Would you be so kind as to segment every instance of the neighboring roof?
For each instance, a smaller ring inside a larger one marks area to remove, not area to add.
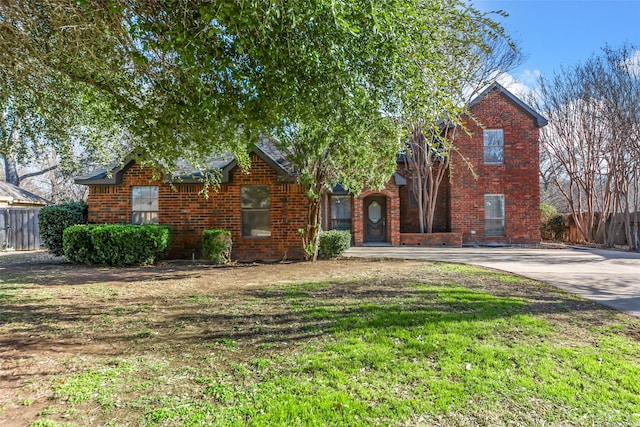
[[[0,200],[1,200],[9,204],[34,205],[47,205],[52,203],[50,201],[12,184],[0,180]]]
[[[284,153],[276,147],[272,141],[263,138],[251,151],[254,153],[275,170],[278,176],[278,181],[285,182],[295,182],[296,175],[294,167],[286,158]],[[91,185],[118,185],[122,183],[122,177],[124,173],[134,162],[134,158],[129,158],[121,165],[112,165],[107,168],[96,170],[86,175],[78,177],[74,180],[76,184]],[[208,171],[220,171],[222,175],[222,183],[230,183],[230,174],[237,166],[237,162],[229,152],[212,158],[204,165]],[[164,180],[172,182],[190,183],[202,181],[203,173],[180,158],[177,163],[176,176],[165,175]]]
[[[470,102],[469,107],[472,107],[488,94],[490,91],[496,90],[504,94],[504,95],[534,118],[537,127],[542,127],[548,124],[548,120],[537,112],[531,107],[501,85],[496,82],[489,86],[482,92]]]

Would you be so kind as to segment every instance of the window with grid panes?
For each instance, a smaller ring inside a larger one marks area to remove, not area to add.
[[[504,195],[498,194],[484,195],[485,232],[485,236],[490,237],[500,237],[505,236],[505,210]]]
[[[504,133],[502,129],[487,129],[483,131],[484,151],[484,164],[504,164]]]
[[[135,186],[131,188],[131,224],[144,224],[148,223],[153,224],[158,224],[158,186]]]

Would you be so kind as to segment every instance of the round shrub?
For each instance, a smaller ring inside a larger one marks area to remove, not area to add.
[[[49,252],[59,257],[64,254],[63,240],[63,232],[68,226],[79,224],[86,224],[87,220],[87,204],[84,202],[72,202],[70,203],[62,204],[43,207],[39,213],[39,229],[42,241],[47,248]]]
[[[557,211],[555,207],[547,204],[541,204],[540,209],[540,218],[541,236],[543,240],[550,241],[558,241],[562,240],[562,236],[564,229],[564,221],[562,216]]]
[[[231,260],[232,240],[230,230],[215,229],[210,230],[203,230],[202,235],[202,242],[203,256],[217,264],[225,264]]]
[[[339,256],[350,247],[351,241],[351,234],[349,230],[330,230],[321,232],[320,236],[319,249],[318,255],[322,258],[334,258]]]

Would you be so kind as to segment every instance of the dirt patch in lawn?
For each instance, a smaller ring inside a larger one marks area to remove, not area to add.
[[[288,353],[323,334],[323,321],[306,321],[297,313],[290,312],[282,299],[296,299],[295,292],[278,293],[282,285],[305,284],[317,282],[341,284],[324,291],[322,297],[340,304],[342,300],[362,299],[371,304],[411,296],[403,286],[408,282],[453,283],[500,296],[522,298],[530,312],[541,314],[550,321],[568,322],[575,325],[577,335],[585,323],[598,319],[599,325],[617,324],[615,318],[621,314],[547,286],[522,278],[517,280],[498,272],[480,275],[461,269],[437,269],[433,263],[414,261],[382,260],[340,260],[311,263],[263,264],[242,264],[226,267],[172,263],[140,268],[98,268],[72,265],[45,255],[39,255],[31,261],[22,257],[0,257],[0,354],[0,426],[25,425],[45,413],[61,420],[74,419],[75,414],[59,413],[53,408],[51,399],[55,394],[55,378],[87,370],[99,360],[135,358],[169,364],[184,363],[184,358],[193,358],[195,368],[200,369],[205,359],[220,358],[220,349],[233,348],[231,352],[224,353],[224,365],[247,363],[256,358],[256,348],[269,352],[270,357]],[[88,415],[81,417],[82,423],[100,423],[102,411],[87,409]],[[638,338],[638,322],[623,332]]]
[[[309,336],[307,332],[298,330],[276,304],[271,311],[266,305],[257,314],[243,309],[247,298],[263,298],[262,289],[288,284],[315,281],[357,281],[368,277],[374,284],[389,277],[410,278],[414,269],[424,263],[391,261],[322,261],[313,263],[259,264],[240,264],[228,267],[167,262],[157,266],[134,268],[98,268],[73,265],[41,253],[34,253],[31,260],[24,254],[0,257],[0,285],[4,291],[0,298],[3,308],[0,314],[0,358],[2,364],[0,386],[0,425],[24,425],[47,406],[47,400],[53,393],[48,378],[53,375],[61,375],[82,369],[83,363],[96,358],[114,358],[133,354],[166,353],[166,358],[179,357],[180,351],[203,342],[218,343],[232,342],[236,348],[232,356],[242,360],[244,351],[266,340],[294,343]],[[255,325],[268,325],[259,330]]]

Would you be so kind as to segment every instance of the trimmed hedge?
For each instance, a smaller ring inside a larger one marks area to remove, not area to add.
[[[86,225],[74,225],[69,227],[64,230],[63,237],[64,254],[67,259],[72,262],[86,264],[99,264],[99,259],[95,249],[91,241],[91,229],[96,226],[84,224]]]
[[[331,230],[327,231],[322,231],[320,235],[319,250],[318,255],[322,258],[334,258],[339,256],[350,247],[351,241],[351,234],[349,230]]]
[[[102,225],[78,225],[67,228],[64,232],[64,255],[69,261],[86,264],[100,264],[112,266],[130,266],[150,264],[166,255],[170,241],[170,227],[150,224],[140,225],[126,225],[104,224]]]
[[[221,229],[212,229],[210,230],[203,230],[202,235],[202,242],[203,256],[217,264],[225,264],[231,260],[232,240],[230,231]]]
[[[63,239],[63,232],[67,227],[78,224],[86,224],[87,220],[87,204],[84,202],[71,202],[71,203],[47,206],[43,207],[39,213],[39,229],[41,238],[48,251],[56,256],[60,256],[64,254]]]

